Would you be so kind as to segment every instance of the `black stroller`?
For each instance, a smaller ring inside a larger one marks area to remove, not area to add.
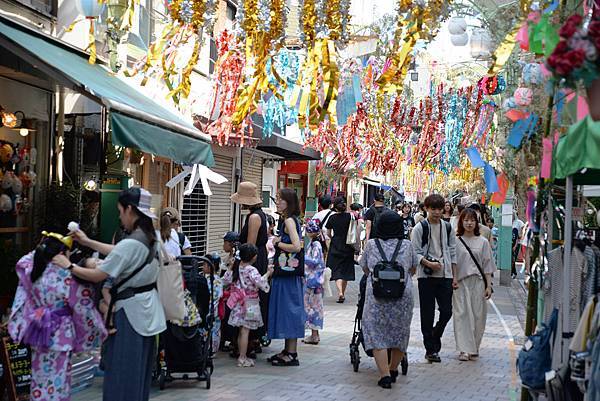
[[[210,287],[208,282],[201,272],[203,261],[214,267],[214,262],[210,258],[186,255],[178,258],[182,265],[184,283],[189,291],[202,319],[202,324],[189,327],[182,327],[167,321],[167,330],[160,335],[157,378],[160,390],[164,389],[167,382],[178,380],[193,380],[204,381],[208,390],[211,386],[211,378],[214,368],[212,357],[213,353],[212,346],[212,330],[215,313],[211,289],[214,284],[214,274],[209,275]],[[172,376],[173,372],[182,376],[176,378]],[[189,373],[196,373],[196,377],[191,377]],[[205,330],[206,336],[201,330]]]
[[[358,372],[361,358],[360,353],[360,347],[362,347],[368,357],[373,357],[372,350],[366,350],[362,330],[362,324],[361,326],[363,312],[365,303],[365,298],[367,283],[367,277],[366,273],[361,279],[359,285],[359,294],[352,338],[349,348],[350,359],[354,372]],[[401,362],[401,372],[403,376],[407,375],[408,369],[408,360],[406,355]],[[391,358],[390,353],[388,350],[388,358]]]

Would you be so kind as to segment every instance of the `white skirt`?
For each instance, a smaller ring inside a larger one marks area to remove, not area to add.
[[[485,293],[485,285],[483,279],[478,275],[472,275],[460,281],[458,289],[453,292],[453,308],[454,330],[456,346],[457,351],[472,354],[479,354],[479,351],[486,325],[487,311],[487,302],[484,297]]]

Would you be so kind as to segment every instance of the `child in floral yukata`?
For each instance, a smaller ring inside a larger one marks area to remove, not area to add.
[[[323,306],[324,281],[325,263],[321,245],[318,239],[320,228],[317,220],[308,220],[306,224],[306,232],[311,241],[305,252],[305,291],[304,300],[305,310],[307,317],[306,324],[306,328],[312,330],[311,334],[302,341],[307,344],[317,345],[320,341],[319,332],[323,327],[323,319],[324,315]]]
[[[34,252],[30,253],[19,260],[16,266],[19,282],[8,326],[9,334],[13,340],[30,346],[32,377],[30,391],[30,399],[34,401],[70,401],[71,385],[71,353],[98,349],[106,336],[106,331],[101,317],[94,305],[93,292],[91,287],[80,283],[73,278],[70,271],[52,263],[52,258],[61,253],[67,253],[72,244],[72,239],[58,234],[43,232],[44,238]]]
[[[207,281],[209,292],[212,292],[212,296],[214,312],[214,318],[212,330],[212,352],[216,353],[219,349],[221,337],[221,318],[219,315],[219,306],[223,293],[223,282],[221,277],[215,273],[215,269],[220,269],[220,257],[209,254],[204,256],[214,262],[213,267],[204,261],[203,269],[203,273]],[[213,276],[213,283],[211,289],[211,273]],[[204,332],[205,336],[207,334],[205,330]]]
[[[242,244],[239,248],[235,261],[231,269],[226,272],[223,278],[223,285],[230,285],[230,294],[227,304],[231,309],[230,317],[228,322],[231,326],[239,328],[238,341],[239,355],[237,367],[253,367],[255,362],[247,357],[249,331],[263,326],[258,294],[259,289],[266,292],[270,290],[268,280],[274,270],[270,267],[263,277],[252,264],[256,261],[258,250],[253,244]]]

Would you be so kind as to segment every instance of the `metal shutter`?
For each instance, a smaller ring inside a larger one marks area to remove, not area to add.
[[[192,246],[192,254],[200,256],[206,254],[207,242],[207,221],[208,197],[203,194],[202,186],[199,182],[190,195],[184,197],[182,213],[182,231],[188,238]],[[187,186],[188,178],[185,182]]]
[[[211,188],[213,195],[209,197],[208,222],[208,244],[207,248],[208,252],[217,252],[221,251],[223,243],[222,238],[225,233],[231,229],[232,213],[232,203],[230,199],[232,191],[234,160],[232,157],[214,154],[215,164],[211,169],[227,178],[229,181],[220,185],[211,184]]]
[[[242,160],[242,181],[248,181],[252,182],[257,185],[259,198],[261,196],[262,190],[263,161],[262,157],[256,155],[252,150],[244,150]]]

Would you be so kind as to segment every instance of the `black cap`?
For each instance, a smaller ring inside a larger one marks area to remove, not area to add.
[[[239,233],[232,231],[230,231],[226,233],[223,238],[224,241],[233,242],[237,242],[240,240],[240,236]]]

